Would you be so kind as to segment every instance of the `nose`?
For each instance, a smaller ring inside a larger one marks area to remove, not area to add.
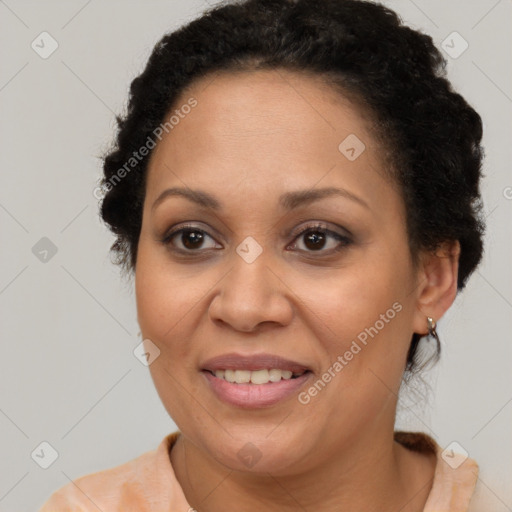
[[[293,315],[293,309],[290,299],[291,292],[283,277],[279,275],[277,268],[271,268],[269,260],[262,253],[253,263],[248,263],[236,254],[234,258],[234,263],[231,269],[220,282],[218,291],[213,298],[209,308],[210,319],[217,323],[227,324],[237,331],[250,332],[261,330],[263,325],[284,326],[290,323]]]

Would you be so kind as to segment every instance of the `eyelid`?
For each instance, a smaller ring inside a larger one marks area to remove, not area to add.
[[[309,229],[321,229],[332,232],[335,234],[349,238],[353,238],[353,234],[346,228],[342,226],[321,221],[298,221],[302,223],[306,222],[306,226],[300,225],[297,227],[290,233],[286,230],[281,232],[281,238],[287,238],[291,237],[294,239]],[[188,229],[202,231],[212,238],[214,238],[209,232],[210,229],[214,230],[215,237],[220,238],[224,238],[213,228],[203,228],[200,226],[201,222],[199,221],[189,221],[182,224],[180,223],[175,224],[165,231],[164,235],[158,238],[162,242],[183,229]],[[334,232],[335,229],[341,230],[346,235]],[[330,227],[334,225],[334,229]]]
[[[179,223],[173,226],[166,231],[163,236],[159,237],[159,240],[163,243],[170,244],[170,239],[174,237],[183,231],[198,231],[204,234],[213,240],[217,243],[217,233],[214,237],[210,232],[210,228],[207,229],[200,226],[200,223],[195,223],[195,221],[191,221],[183,224]],[[217,232],[213,228],[212,231]]]
[[[320,229],[334,234],[340,236],[353,239],[354,236],[348,229],[336,224],[329,223],[322,221],[306,221],[306,226],[302,225],[294,229],[289,236],[294,237],[294,238],[302,234],[306,231],[314,229]],[[342,231],[344,233],[338,233],[336,230]],[[286,236],[284,232],[282,236]]]
[[[179,222],[166,229],[163,235],[159,237],[159,241],[163,241],[174,235],[182,230],[188,229],[191,230],[195,230],[203,232],[209,236],[214,239],[223,239],[223,236],[214,228],[209,225],[204,227],[201,225],[204,224],[200,221],[186,221],[182,223]]]
[[[291,234],[284,235],[287,239],[292,238],[286,249],[297,246],[297,240],[308,232],[323,231],[327,236],[337,240],[337,246],[329,250],[307,251],[303,250],[299,250],[300,253],[313,254],[318,253],[319,257],[328,255],[340,251],[347,246],[353,243],[353,237],[349,230],[340,226],[336,225],[339,230],[347,234],[343,234],[330,228],[330,223],[319,221],[308,221],[306,225],[302,225],[293,230]],[[217,244],[216,238],[210,234],[208,230],[200,227],[198,221],[190,221],[183,224],[178,224],[170,228],[159,240],[162,244],[170,248],[170,250],[178,254],[183,254],[192,256],[204,254],[206,252],[214,250],[220,250],[217,248],[200,248],[196,250],[190,250],[178,248],[171,243],[173,238],[185,231],[198,231],[210,238]]]
[[[334,230],[329,228],[329,224],[323,222],[313,221],[302,227],[294,231],[293,240],[287,247],[296,247],[297,241],[303,236],[309,232],[322,231],[329,237],[337,240],[337,246],[329,250],[309,251],[300,250],[301,253],[305,253],[307,255],[313,255],[318,252],[319,257],[328,257],[343,250],[348,246],[352,245],[354,241],[353,236],[348,234],[342,234]],[[348,230],[341,228],[341,230],[349,234]]]

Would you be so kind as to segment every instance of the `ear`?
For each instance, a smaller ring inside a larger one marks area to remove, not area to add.
[[[435,252],[423,252],[420,257],[420,264],[418,269],[416,294],[417,300],[413,323],[414,332],[423,335],[428,333],[426,316],[432,317],[437,323],[452,304],[457,294],[457,285],[460,250],[460,243],[456,240],[443,243]]]

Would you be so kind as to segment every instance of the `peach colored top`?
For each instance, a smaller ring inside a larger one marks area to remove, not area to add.
[[[113,468],[83,476],[54,492],[39,512],[146,512],[188,512],[193,510],[187,502],[182,489],[176,478],[170,461],[169,452],[180,434],[179,431],[167,435],[155,450],[147,452],[128,462]],[[446,452],[443,459],[442,450],[432,438],[424,433],[402,432],[394,432],[395,439],[409,449],[422,452],[431,451],[437,455],[437,461],[432,488],[423,512],[489,512],[472,500],[478,477],[478,465],[473,459],[467,458],[459,465],[462,459],[455,452]]]

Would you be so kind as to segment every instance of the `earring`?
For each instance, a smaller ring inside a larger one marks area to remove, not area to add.
[[[433,337],[436,341],[439,346],[440,341],[436,330],[436,325],[437,325],[435,321],[432,317],[427,317],[428,336],[429,336]]]

